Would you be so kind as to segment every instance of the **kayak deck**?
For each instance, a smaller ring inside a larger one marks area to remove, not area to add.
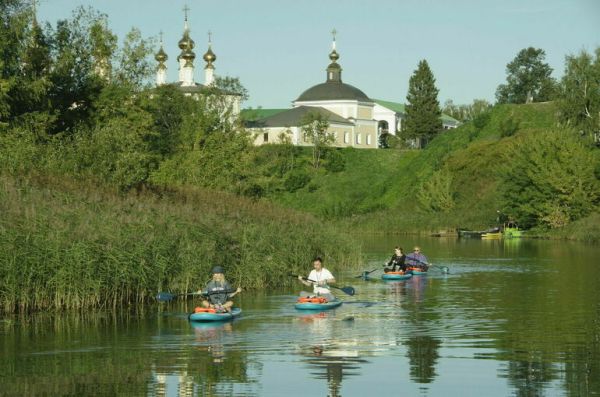
[[[412,277],[412,273],[385,273],[380,277],[384,280],[404,280],[409,279]]]
[[[240,315],[242,311],[240,308],[232,308],[231,312],[220,313],[202,312],[195,313],[191,313],[188,317],[190,321],[202,321],[206,322],[215,321],[225,321],[230,320]]]
[[[299,302],[295,304],[295,308],[299,310],[327,310],[332,309],[341,305],[342,301],[337,299],[335,300],[323,303],[308,303],[310,302],[302,303]]]

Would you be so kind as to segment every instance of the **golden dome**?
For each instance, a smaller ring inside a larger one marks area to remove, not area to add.
[[[194,48],[195,44],[195,42],[193,41],[189,35],[189,31],[186,29],[184,32],[183,36],[178,43],[179,48],[182,50],[189,48],[190,50]]]
[[[163,49],[162,45],[160,49],[156,54],[155,57],[156,61],[163,63],[164,62],[169,58]]]
[[[208,64],[212,64],[217,58],[210,46],[206,52],[203,56],[203,58]]]

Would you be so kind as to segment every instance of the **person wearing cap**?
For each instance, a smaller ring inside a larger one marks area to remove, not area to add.
[[[204,290],[201,290],[197,292],[207,298],[202,303],[203,308],[213,308],[219,312],[230,311],[233,304],[232,297],[242,291],[239,287],[234,291],[229,283],[225,280],[224,271],[221,266],[214,266],[212,270],[212,280],[208,282]]]
[[[323,267],[322,260],[320,257],[316,257],[313,261],[313,269],[307,278],[300,276],[297,277],[305,286],[313,286],[313,295],[322,296],[326,298],[329,301],[335,300],[335,298],[328,287],[328,284],[332,284],[335,283],[335,278],[329,270]],[[300,296],[310,296],[312,295],[306,292],[301,292]]]
[[[422,254],[419,246],[415,246],[412,253],[411,253],[406,256],[406,262],[409,267],[414,267],[419,268],[423,271],[427,271],[430,265],[431,265],[424,254]]]

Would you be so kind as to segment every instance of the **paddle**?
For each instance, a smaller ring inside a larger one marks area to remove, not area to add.
[[[195,296],[199,295],[206,296],[210,295],[223,293],[227,293],[227,294],[235,292],[236,291],[212,291],[214,292],[204,293],[196,293],[198,292],[179,294],[173,294],[165,292],[161,292],[157,294],[156,299],[161,302],[164,302],[169,301],[177,297],[184,296]]]
[[[351,286],[338,287],[330,285],[328,285],[327,288],[332,288],[337,289],[342,291],[348,295],[352,296],[355,295],[355,289]],[[309,279],[305,277],[301,276],[301,278],[307,281],[314,283],[316,283],[316,281]],[[290,273],[289,276],[292,277],[298,278],[300,276],[293,274]]]
[[[381,268],[377,268],[369,271],[364,271],[363,274],[359,275],[360,276],[355,276],[355,278],[361,278],[366,280],[368,277],[368,275],[380,269]]]

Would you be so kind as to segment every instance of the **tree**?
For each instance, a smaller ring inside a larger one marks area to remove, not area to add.
[[[329,123],[325,115],[318,112],[308,112],[303,118],[301,122],[301,128],[307,142],[312,143],[313,163],[313,167],[317,169],[319,168],[321,159],[327,147],[329,147],[335,140],[334,135],[328,132]]]
[[[489,102],[484,99],[474,99],[472,104],[467,104],[457,105],[450,99],[444,102],[444,106],[442,112],[462,122],[471,121],[479,115],[489,110],[492,106]]]
[[[515,140],[515,148],[511,156],[511,161],[503,175],[502,181],[504,206],[503,212],[513,214],[522,226],[527,227],[541,226],[552,228],[562,227],[573,221],[588,215],[598,204],[600,197],[600,180],[594,175],[600,163],[600,154],[595,150],[585,146],[572,130],[560,129],[548,132],[524,135]]]
[[[530,47],[521,50],[513,60],[512,62],[508,63],[506,68],[507,78],[507,83],[499,85],[496,92],[496,98],[498,103],[526,103],[547,101],[553,99],[556,91],[556,80],[550,76],[553,70],[545,61],[545,51],[541,49],[537,49]]]
[[[441,112],[439,103],[437,98],[439,90],[435,86],[435,79],[426,60],[421,60],[417,69],[411,77],[409,81],[409,88],[407,98],[406,113],[406,117],[403,123],[403,137],[410,139],[415,139],[418,143],[418,147],[422,146],[421,142],[429,140],[442,130]]]
[[[595,50],[595,57],[584,51],[580,52],[579,55],[570,55],[566,57],[566,62],[565,73],[562,79],[560,90],[559,99],[560,117],[563,122],[574,127],[583,134],[594,137],[596,141],[600,140],[600,47]]]

